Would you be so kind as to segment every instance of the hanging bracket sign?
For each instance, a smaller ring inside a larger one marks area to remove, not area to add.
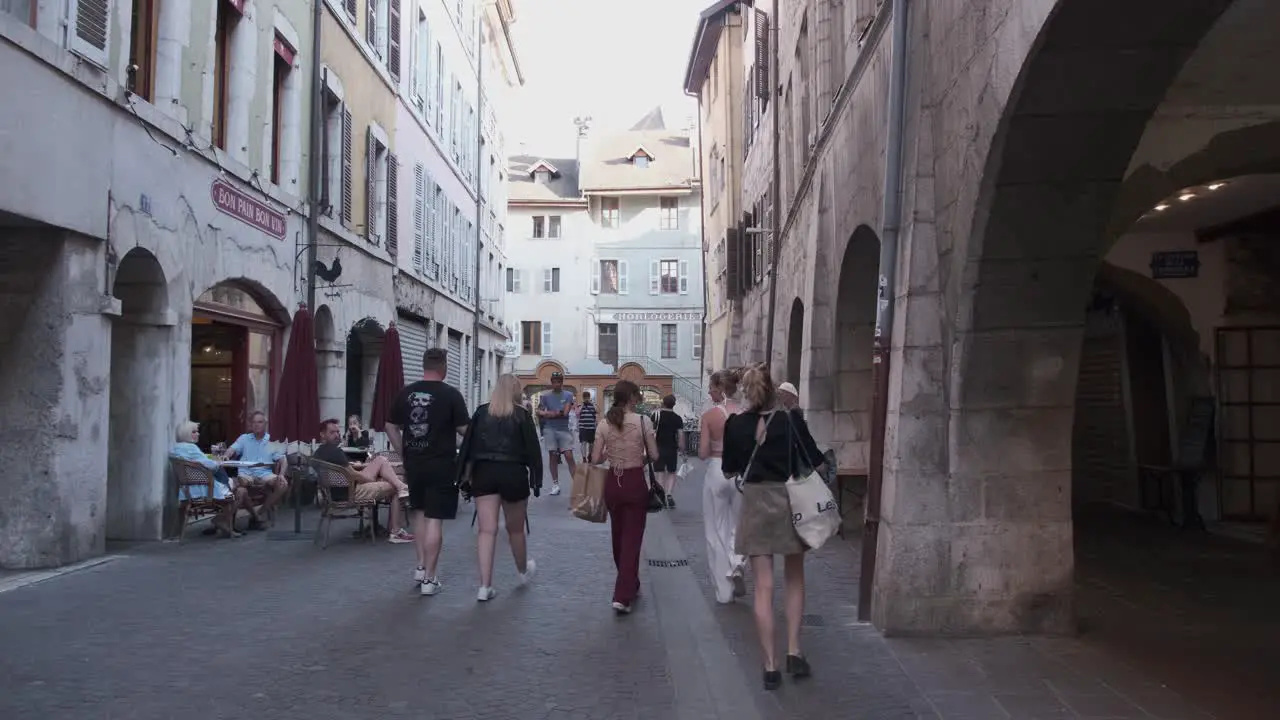
[[[1153,252],[1151,258],[1150,266],[1152,279],[1185,279],[1198,277],[1198,271],[1200,264],[1197,251],[1175,251]]]

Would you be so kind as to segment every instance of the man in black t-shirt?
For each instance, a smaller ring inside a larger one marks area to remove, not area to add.
[[[402,389],[391,406],[386,422],[386,430],[393,448],[402,455],[409,492],[409,504],[414,524],[418,562],[414,575],[422,595],[434,595],[442,588],[436,573],[442,542],[443,520],[454,519],[457,514],[459,495],[455,482],[458,437],[465,432],[469,419],[466,403],[460,392],[443,380],[447,371],[447,354],[443,349],[433,348],[426,351],[423,360],[423,379],[410,384]]]

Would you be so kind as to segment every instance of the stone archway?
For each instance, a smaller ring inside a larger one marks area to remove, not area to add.
[[[111,338],[110,419],[108,432],[106,538],[113,540],[153,540],[162,537],[169,503],[167,456],[176,432],[172,416],[173,340],[174,314],[170,311],[167,281],[160,263],[150,251],[133,247],[120,261],[111,293],[120,301],[120,314],[113,323]]]
[[[951,269],[959,290],[944,346],[949,355],[946,490],[936,498],[946,510],[886,512],[872,619],[886,629],[1027,632],[1073,632],[1074,553],[1071,506],[1072,424],[1084,318],[1099,263],[1115,236],[1107,232],[1122,183],[1152,118],[1186,62],[1232,3],[1228,0],[1179,3],[1174,11],[1162,0],[1136,0],[1122,5],[1059,0],[1044,22],[1013,87],[987,154],[970,228],[955,248],[960,261]],[[936,574],[927,605],[911,597],[919,591],[892,579],[894,574],[934,565],[948,570]],[[885,488],[886,499],[916,489],[899,483]]]
[[[855,229],[846,246],[841,263],[836,303],[834,360],[836,367],[836,386],[832,443],[840,471],[847,474],[866,475],[869,467],[872,408],[872,368],[876,293],[879,257],[879,238],[873,230],[864,224]]]
[[[798,388],[801,384],[801,363],[804,345],[804,302],[797,296],[792,304],[787,332],[787,347],[785,380],[790,382]]]
[[[347,335],[345,355],[346,359],[346,395],[344,416],[359,415],[366,424],[370,421],[370,416],[376,383],[378,365],[380,360],[385,330],[381,323],[368,316],[355,323]]]

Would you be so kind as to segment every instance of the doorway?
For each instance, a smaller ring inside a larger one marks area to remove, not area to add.
[[[249,414],[256,410],[269,414],[278,365],[280,325],[270,318],[262,306],[244,290],[230,285],[219,285],[204,294],[195,304],[192,323],[190,418],[201,425],[201,448],[207,451],[213,445],[233,442],[246,428]]]
[[[598,359],[603,363],[610,366],[616,371],[618,362],[618,327],[616,323],[600,323],[598,327]]]

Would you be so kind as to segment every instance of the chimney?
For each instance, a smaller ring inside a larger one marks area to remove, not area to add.
[[[592,120],[592,116],[579,116],[574,118],[574,123],[577,128],[575,150],[575,161],[581,163],[581,148],[583,140],[587,138]]]

